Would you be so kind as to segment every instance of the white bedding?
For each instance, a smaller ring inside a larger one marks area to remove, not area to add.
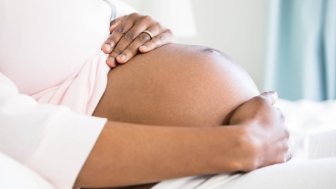
[[[200,176],[169,180],[160,183],[153,187],[155,189],[194,189],[227,188],[232,189],[241,188],[241,181],[250,185],[244,187],[252,188],[253,184],[260,184],[255,178],[263,177],[263,184],[267,188],[266,186],[279,181],[285,185],[276,185],[280,188],[296,188],[289,185],[301,186],[303,182],[308,182],[313,177],[317,185],[309,184],[309,188],[313,188],[317,187],[322,188],[336,188],[336,179],[333,179],[336,174],[336,158],[321,159],[319,158],[336,157],[336,101],[324,102],[301,101],[297,102],[292,102],[281,100],[276,104],[284,112],[289,130],[292,134],[292,150],[294,155],[293,160],[285,165],[276,165],[261,169],[248,174],[243,174],[229,175],[223,174],[210,177]],[[32,171],[6,156],[0,153],[0,186],[6,188],[40,188],[47,189],[52,187],[48,182]],[[319,170],[323,170],[324,176],[319,174]],[[285,180],[291,177],[291,183]],[[261,175],[266,174],[268,178]],[[299,163],[290,163],[295,161]]]
[[[246,174],[236,174],[232,175],[224,174],[220,174],[212,176],[205,176],[187,177],[178,179],[166,180],[156,185],[151,189],[244,189],[248,188],[269,189],[295,189],[299,188],[312,189],[332,189],[336,188],[336,179],[334,179],[336,174],[336,101],[320,102],[309,101],[305,100],[294,102],[279,100],[276,105],[283,111],[286,119],[286,123],[291,134],[290,145],[290,150],[293,156],[291,161],[285,164],[279,164],[259,169]]]
[[[336,157],[336,101],[317,102],[305,100],[294,102],[280,100],[277,105],[284,113],[286,120],[286,122],[292,136],[292,151],[297,158],[312,159],[327,157]]]
[[[279,100],[276,105],[282,110],[286,118],[286,122],[290,131],[294,134],[307,134],[315,132],[328,130],[332,129],[336,129],[336,101],[317,102],[313,101],[303,100],[295,102],[287,101],[283,100]]]
[[[1,153],[0,154],[0,188],[13,189],[24,189],[22,188],[31,189],[54,189],[54,187],[36,173],[19,163],[5,155]]]

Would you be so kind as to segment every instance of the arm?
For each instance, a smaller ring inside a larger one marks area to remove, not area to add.
[[[77,181],[77,185],[83,187],[108,187],[123,186],[155,182],[168,178],[180,177],[190,175],[195,175],[217,173],[222,171],[229,172],[233,172],[240,169],[236,157],[242,156],[242,147],[240,143],[241,130],[237,127],[194,128],[143,126],[109,122],[105,127],[85,165],[82,170]],[[225,149],[222,154],[217,153],[220,149]]]
[[[264,166],[284,161],[284,155],[287,151],[286,144],[288,137],[282,124],[281,115],[264,99],[258,97],[251,100],[234,114],[233,119],[238,124],[229,126],[202,128],[151,126],[109,122],[106,125],[87,161],[81,171],[77,180],[76,185],[82,187],[109,187],[133,185],[155,182],[165,179],[194,175],[211,174],[223,172],[230,173],[241,171],[249,171]],[[249,109],[252,107],[258,109],[252,114]],[[250,133],[251,128],[254,130]],[[243,121],[236,121],[239,119]],[[269,137],[273,138],[271,141]]]
[[[28,96],[19,93],[15,85],[8,79],[0,73],[0,151],[28,167],[43,177],[51,183],[57,188],[71,188],[80,170],[98,137],[106,121],[105,119],[84,116],[70,111],[67,107],[48,105],[39,105],[35,100]]]

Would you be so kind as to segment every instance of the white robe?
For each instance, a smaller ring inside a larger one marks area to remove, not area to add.
[[[90,116],[97,104],[106,87],[108,68],[105,62],[106,55],[100,51],[100,47],[109,34],[109,27],[110,19],[134,11],[117,0],[29,0],[25,1],[13,0],[0,0],[0,152],[33,170],[57,188],[64,189],[72,187],[78,174],[95,143],[107,119]]]

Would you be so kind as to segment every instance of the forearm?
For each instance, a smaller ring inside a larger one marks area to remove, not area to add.
[[[100,136],[85,165],[82,169],[76,183],[77,186],[86,187],[111,187],[156,182],[165,179],[192,175],[211,174],[221,172],[232,172],[239,171],[242,166],[238,163],[243,161],[238,157],[244,157],[242,153],[244,147],[241,143],[241,131],[240,127],[207,127],[202,128],[180,127],[173,127],[151,126],[109,122],[105,127]]]

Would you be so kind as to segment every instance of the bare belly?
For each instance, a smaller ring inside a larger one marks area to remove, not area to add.
[[[142,124],[176,126],[192,126],[196,127],[211,126],[217,126],[225,124],[227,118],[230,112],[242,103],[259,93],[255,85],[247,73],[237,65],[231,62],[219,52],[211,49],[197,46],[193,46],[170,44],[149,53],[137,56],[125,65],[121,65],[110,71],[107,88],[94,113],[95,116],[106,117],[111,121],[128,122]],[[151,188],[154,184],[137,186],[125,187],[123,189],[144,189]]]
[[[243,102],[258,94],[258,91],[254,83],[245,71],[237,65],[226,58],[220,52],[207,48],[196,46],[170,44],[149,53],[137,56],[125,65],[118,66],[109,73],[108,85],[105,93],[97,107],[94,115],[105,117],[112,121],[129,122],[143,124],[178,126],[205,126],[220,125],[224,123],[227,116],[233,109]]]

